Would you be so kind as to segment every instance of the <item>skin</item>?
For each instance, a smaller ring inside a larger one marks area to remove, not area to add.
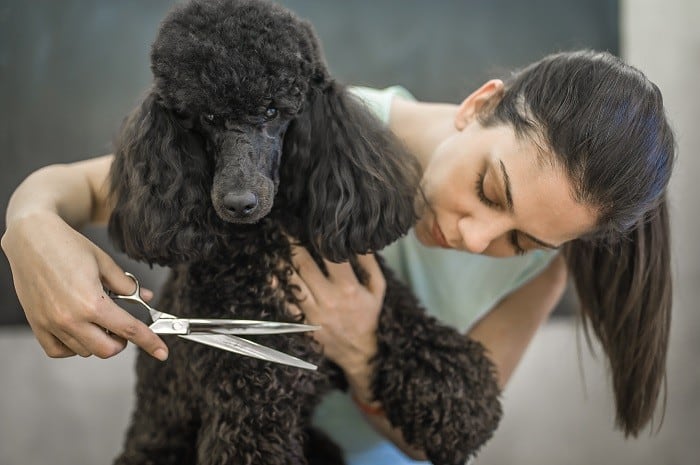
[[[573,199],[571,185],[565,173],[555,162],[555,156],[542,149],[542,145],[530,137],[517,137],[512,127],[505,125],[485,127],[477,120],[477,115],[486,105],[493,105],[503,92],[503,83],[499,80],[492,80],[470,95],[456,110],[450,106],[435,106],[422,111],[423,104],[397,99],[392,110],[403,115],[403,119],[392,124],[392,128],[410,147],[415,137],[422,138],[422,149],[416,153],[424,168],[423,187],[427,201],[422,215],[415,228],[418,239],[426,246],[442,246],[490,256],[502,257],[540,248],[556,248],[593,228],[597,218],[594,209]],[[478,181],[482,186],[482,196],[476,187]],[[452,125],[442,122],[451,119]],[[509,189],[504,188],[508,178]],[[510,236],[515,232],[517,241]]]
[[[596,222],[595,208],[573,201],[570,181],[536,140],[517,137],[510,126],[482,127],[475,115],[502,96],[503,83],[493,79],[482,86],[459,105],[423,103],[395,98],[391,106],[390,128],[419,159],[424,169],[423,186],[426,202],[418,198],[422,214],[415,228],[418,239],[426,246],[444,247],[495,256],[506,256],[539,248],[557,247],[591,229]],[[111,258],[75,230],[87,223],[105,224],[110,214],[106,184],[112,155],[67,165],[53,165],[33,173],[17,189],[9,202],[6,218],[7,229],[0,242],[11,266],[17,294],[36,338],[49,357],[85,356],[112,357],[124,349],[127,339],[162,361],[167,357],[167,347],[157,335],[106,297],[103,285],[119,293],[132,293],[134,284]],[[371,404],[367,361],[377,348],[374,334],[386,284],[372,255],[359,257],[370,277],[368,287],[360,285],[348,265],[327,263],[329,275],[324,276],[304,249],[294,252],[298,273],[294,278],[302,293],[301,309],[310,323],[324,326],[313,335],[323,345],[325,354],[344,370],[355,397]],[[567,279],[564,260],[557,256],[542,273],[502,300],[468,332],[469,336],[483,343],[496,367],[499,384],[504,387],[540,324],[545,320],[561,296]],[[370,415],[366,419],[411,457],[424,460],[422,451],[412,449],[381,415]],[[478,176],[483,175],[483,193],[476,188]],[[510,181],[509,196],[505,189],[503,170]],[[146,289],[143,297],[150,298],[153,294]]]

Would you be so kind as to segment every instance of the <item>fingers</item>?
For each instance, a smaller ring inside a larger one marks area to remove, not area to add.
[[[52,336],[57,339],[72,352],[76,354],[86,358],[93,354],[93,352],[89,350],[80,342],[72,336],[68,334],[63,333],[58,336]]]
[[[110,256],[100,249],[95,246],[95,256],[97,261],[101,279],[107,288],[119,294],[130,294],[134,292],[135,286],[133,279],[126,275],[124,271]],[[141,286],[141,295],[145,300],[149,300],[153,297],[153,292]]]
[[[168,355],[167,345],[143,323],[129,314],[104,295],[100,305],[95,306],[89,317],[85,317],[77,320],[61,320],[51,325],[51,332],[32,326],[38,341],[48,356],[54,358],[70,357],[76,354],[86,358],[92,355],[105,359],[116,355],[124,349],[128,340],[134,343],[159,360],[166,360]]]
[[[88,357],[94,353],[90,350],[68,333],[55,329],[54,331],[60,335],[58,337],[46,330],[37,327],[37,325],[30,322],[30,325],[39,343],[49,357],[54,358],[64,358],[79,355],[83,357]]]
[[[316,305],[315,299],[310,289],[296,271],[290,277],[289,282],[292,286],[296,286],[299,288],[295,292],[295,296],[299,301],[299,305],[293,304],[288,305],[288,309],[291,314],[296,316],[302,313],[306,315],[308,322],[309,318],[313,318],[313,309]]]
[[[296,293],[298,298],[301,300],[310,300],[314,302],[315,298],[312,291],[298,272],[294,272],[290,277],[289,281],[291,285],[299,287],[299,289]]]
[[[41,331],[33,328],[34,334],[40,345],[47,355],[48,356],[54,358],[65,358],[75,356],[76,352],[72,350],[53,335],[45,331]]]
[[[167,360],[168,350],[164,342],[143,323],[121,308],[102,291],[101,284],[97,284],[97,297],[77,302],[70,312],[55,312],[55,318],[48,326],[49,332],[34,329],[38,340],[49,357],[64,357],[76,354],[86,357],[93,355],[103,359],[118,355],[126,346],[126,340],[130,341],[161,361]],[[133,281],[131,281],[131,288],[123,292],[133,291]]]
[[[62,328],[69,329],[68,319],[58,319],[58,321],[47,319],[41,315],[27,314],[27,320],[34,333],[37,340],[47,355],[52,358],[64,358],[73,356],[77,354],[86,357],[92,354],[83,345],[70,335],[70,331],[66,332]]]
[[[307,250],[303,247],[295,247],[293,253],[293,261],[297,272],[302,275],[305,281],[321,283],[327,280],[327,279],[316,263]]]
[[[324,260],[324,262],[328,272],[328,278],[331,282],[339,284],[347,283],[353,285],[358,283],[358,280],[352,267],[349,262],[335,263]]]
[[[309,285],[304,288],[304,294],[314,295],[316,299],[321,299],[325,294],[338,292],[338,288],[344,288],[349,291],[361,286],[356,275],[349,262],[336,263],[324,260],[328,275],[324,275],[320,268],[305,248],[299,247],[294,250],[294,260],[298,273],[303,281]],[[386,289],[386,281],[380,267],[373,254],[357,255],[359,264],[369,274],[369,280],[366,286],[375,296],[383,296]]]
[[[358,256],[358,263],[369,275],[367,286],[360,282],[349,263],[323,263],[328,273],[324,274],[308,252],[298,248],[295,252],[295,263],[298,271],[290,277],[291,283],[299,287],[300,300],[299,305],[308,323],[320,325],[323,329],[313,332],[312,337],[320,343],[326,356],[347,371],[356,372],[358,367],[365,367],[369,359],[376,351],[376,330],[384,296],[385,281],[381,269],[372,255]]]
[[[108,351],[103,354],[109,356],[108,344],[113,351],[117,342],[120,346],[117,352],[124,348],[121,342],[127,340],[135,344],[154,357],[162,361],[167,360],[168,350],[163,340],[142,322],[125,311],[105,295],[104,304],[99,310],[94,320],[95,324],[110,331],[113,335],[108,335],[103,331],[86,330],[82,333],[84,338],[82,342],[89,347],[98,348]],[[107,342],[105,338],[109,338],[111,342]]]
[[[75,343],[80,344],[88,355],[94,355],[103,359],[109,358],[118,354],[126,347],[126,340],[110,331],[108,331],[96,324],[92,323],[82,323],[78,329],[74,331],[75,337]],[[58,337],[60,337],[66,345],[75,350],[80,356],[87,356],[81,352],[76,350],[74,344],[70,342],[72,337],[68,335]]]
[[[365,255],[359,255],[358,260],[363,269],[369,274],[369,280],[366,286],[375,296],[384,296],[386,289],[386,280],[380,266],[373,254],[369,254]]]
[[[304,247],[297,247],[294,251],[294,262],[299,273],[307,283],[313,284],[312,288],[318,293],[332,290],[332,284],[340,284],[347,283],[353,285],[357,284],[357,279],[351,266],[348,262],[336,263],[324,260],[324,264],[328,273],[327,277]]]
[[[99,328],[93,328],[83,333],[89,346],[99,347],[107,353],[114,350],[121,351],[127,340],[135,344],[159,360],[167,360],[168,350],[164,342],[145,324],[122,309],[106,296],[102,296],[105,303],[94,323],[110,331],[111,348],[108,347],[104,331],[100,333]],[[97,248],[96,256],[101,278],[106,286],[111,290],[118,293],[129,294],[133,293],[135,289],[135,283],[110,256]],[[150,300],[153,295],[152,291],[142,287],[140,291],[142,297],[146,300]]]

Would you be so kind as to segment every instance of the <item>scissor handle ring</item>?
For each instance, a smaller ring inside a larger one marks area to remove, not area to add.
[[[140,302],[142,301],[140,294],[140,284],[136,276],[129,272],[125,272],[125,275],[132,279],[134,282],[136,286],[135,291],[129,295],[121,296],[123,298],[130,298],[136,300]]]

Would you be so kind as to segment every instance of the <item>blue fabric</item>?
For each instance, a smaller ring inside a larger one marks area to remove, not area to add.
[[[406,465],[429,464],[431,462],[423,461],[416,461],[409,458],[405,455],[391,443],[387,441],[383,441],[375,446],[364,450],[360,452],[348,454],[346,458],[348,465]]]

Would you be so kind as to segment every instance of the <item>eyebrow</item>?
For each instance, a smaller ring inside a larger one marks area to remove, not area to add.
[[[514,203],[513,205],[511,186],[510,179],[504,164],[502,160],[499,159],[499,163],[502,173],[503,185],[506,198],[506,207],[510,213],[514,213]],[[555,250],[560,248],[539,239],[525,232],[518,231],[532,241],[541,246],[545,248]]]
[[[501,168],[503,180],[504,188],[506,199],[506,204],[507,208],[510,213],[514,213],[514,208],[512,199],[510,179],[504,164],[501,159],[499,162]]]

